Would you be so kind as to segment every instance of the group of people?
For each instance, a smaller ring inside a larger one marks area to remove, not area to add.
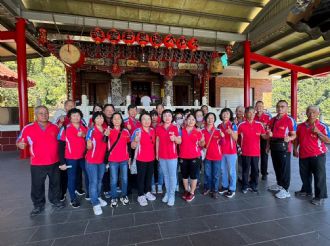
[[[173,112],[159,103],[152,112],[141,111],[137,120],[138,111],[135,105],[128,106],[128,119],[123,119],[122,113],[115,111],[113,104],[95,105],[89,123],[84,122],[82,112],[76,108],[73,101],[67,100],[64,105],[65,113],[56,118],[54,123],[49,122],[48,109],[44,106],[35,107],[36,121],[24,127],[17,140],[17,145],[21,150],[29,146],[31,157],[31,196],[34,206],[31,215],[37,215],[43,211],[45,204],[45,178],[49,176],[49,200],[56,208],[63,208],[67,190],[70,197],[70,204],[74,209],[80,206],[80,196],[86,193],[85,198],[91,202],[95,215],[102,215],[102,208],[108,204],[104,198],[111,198],[110,207],[117,207],[120,202],[123,206],[129,204],[128,194],[133,188],[137,189],[138,196],[137,200],[141,207],[156,199],[155,193],[162,194],[165,185],[165,192],[161,200],[169,206],[175,205],[175,194],[179,189],[178,169],[180,170],[183,186],[182,198],[188,202],[194,201],[196,189],[201,182],[200,173],[203,167],[204,172],[203,187],[203,195],[210,195],[216,199],[221,195],[230,198],[235,197],[237,180],[241,180],[241,190],[244,195],[249,191],[258,193],[259,165],[260,158],[262,180],[267,180],[268,171],[268,154],[270,150],[277,183],[268,189],[276,192],[274,196],[280,199],[289,198],[291,151],[298,158],[302,185],[302,189],[294,193],[298,196],[312,196],[312,178],[314,174],[314,196],[311,203],[319,205],[327,196],[325,162],[327,149],[325,144],[330,142],[330,135],[328,127],[318,120],[319,110],[318,106],[311,106],[306,109],[307,120],[299,125],[288,114],[288,103],[282,99],[276,105],[277,115],[273,117],[264,111],[263,101],[258,101],[254,107],[237,107],[235,117],[231,109],[223,108],[219,115],[221,123],[216,127],[217,115],[208,111],[208,107],[204,105],[201,109]],[[86,191],[82,187],[83,179]]]

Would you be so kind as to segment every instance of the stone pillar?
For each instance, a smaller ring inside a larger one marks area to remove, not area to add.
[[[170,105],[166,105],[167,99],[168,95],[170,98],[170,104],[173,105],[173,80],[170,80],[165,78],[164,85],[165,94],[163,100],[163,104],[165,104],[166,106],[170,106]]]
[[[122,86],[121,79],[119,78],[112,78],[111,81],[111,103],[115,106],[120,106],[121,103],[123,103],[122,94]]]

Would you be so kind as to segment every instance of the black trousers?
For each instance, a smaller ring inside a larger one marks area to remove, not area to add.
[[[261,175],[265,176],[268,175],[268,153],[266,151],[267,144],[267,140],[265,140],[261,138],[260,141],[260,152],[261,150],[260,157],[260,165]]]
[[[246,189],[249,187],[251,187],[253,189],[257,189],[258,184],[259,168],[258,170],[259,157],[251,156],[246,156],[242,155],[242,189]],[[251,170],[251,175],[250,172],[250,168]],[[250,183],[249,180],[249,176],[250,178]]]
[[[110,190],[110,168],[108,168],[107,170],[106,168],[102,181],[102,188],[103,192],[109,192]]]
[[[61,199],[64,198],[64,194],[65,195],[67,191],[68,179],[67,170],[60,170],[60,191]]]
[[[77,190],[82,191],[83,189],[83,180],[82,169],[78,164],[77,168],[76,181],[76,186]],[[86,193],[88,193],[88,187],[86,187]]]
[[[190,159],[186,159],[180,158],[179,161],[181,170],[182,178],[184,179],[188,179],[189,177],[193,180],[197,179],[198,178],[198,174],[200,171],[200,166],[202,161],[198,158]]]
[[[313,177],[311,176],[314,176],[314,189],[315,197],[320,199],[327,198],[326,172],[326,154],[322,154],[317,156],[301,159],[300,157],[299,162],[299,166],[300,176],[303,184],[302,185],[301,191],[308,193],[312,193],[312,181]]]
[[[60,199],[60,172],[58,163],[55,163],[51,165],[39,166],[35,166],[31,165],[31,197],[34,207],[43,207],[46,201],[45,196],[45,182],[47,175],[49,179],[49,184],[48,199],[52,204],[58,203]]]
[[[144,162],[136,161],[137,167],[137,176],[138,192],[138,196],[141,196],[147,193],[147,192],[151,192],[151,185],[152,177],[154,170],[154,162]]]
[[[271,151],[271,155],[274,168],[276,176],[277,184],[287,190],[288,190],[290,185],[291,171],[291,152],[277,151]]]

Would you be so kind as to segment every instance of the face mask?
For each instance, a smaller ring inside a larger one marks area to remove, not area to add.
[[[178,125],[182,125],[183,123],[183,119],[177,119],[176,122]]]
[[[203,121],[203,117],[198,117],[196,118],[197,122],[202,122]]]

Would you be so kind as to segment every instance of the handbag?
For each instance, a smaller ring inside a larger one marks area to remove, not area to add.
[[[271,138],[270,141],[270,150],[272,151],[276,151],[287,152],[288,150],[288,142],[286,142],[285,143],[284,138]],[[272,131],[273,132],[275,124],[277,120],[277,118],[275,118],[274,122],[271,129]]]
[[[129,165],[130,172],[132,175],[137,174],[137,169],[136,160],[138,151],[140,144],[138,144],[136,148],[134,153],[134,157],[130,166]]]

